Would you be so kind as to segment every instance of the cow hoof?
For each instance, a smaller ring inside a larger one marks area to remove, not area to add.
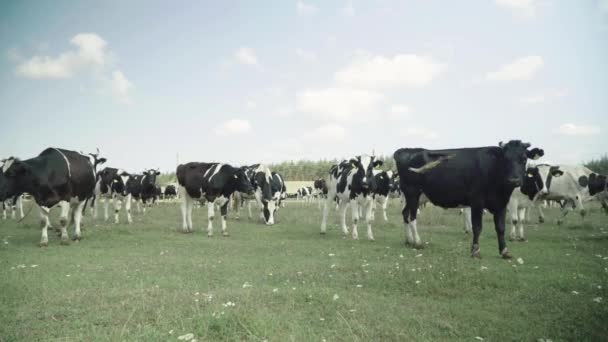
[[[563,219],[562,221],[561,219],[557,221],[557,225],[562,225],[563,221]]]
[[[213,238],[213,234],[209,234],[208,232],[207,237],[211,238],[212,236]]]
[[[372,237],[367,239],[371,242],[375,242],[375,239]]]
[[[544,218],[542,216],[540,217],[539,218],[539,223],[541,223],[541,224],[545,222]]]
[[[70,244],[70,241],[66,239],[64,240],[63,238],[60,243],[62,245],[66,246]]]
[[[471,248],[471,255],[473,258],[477,258],[481,259],[480,248],[481,247],[477,244],[473,244],[473,246]]]
[[[421,243],[417,243],[413,244],[413,248],[416,249],[424,249],[424,245],[420,242]]]
[[[48,241],[43,241],[45,242],[40,242],[39,245],[39,247],[48,247]]]
[[[222,236],[227,237],[231,236],[230,235],[228,232],[224,232],[223,231]]]
[[[515,241],[517,238],[514,236],[509,236],[509,240],[511,241]]]
[[[321,235],[326,235],[326,232],[325,231],[321,231],[320,234]]]
[[[524,237],[518,237],[517,240],[519,242],[527,242],[527,239]]]
[[[75,236],[71,239],[75,242],[79,242],[81,239],[81,237],[79,236]]]
[[[500,254],[502,258],[503,259],[507,260],[512,259],[512,257],[508,252],[507,248],[505,248]]]

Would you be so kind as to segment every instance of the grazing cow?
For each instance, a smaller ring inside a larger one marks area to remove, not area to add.
[[[473,257],[480,257],[479,235],[481,234],[483,209],[486,208],[493,214],[500,255],[505,259],[510,258],[504,238],[506,207],[513,190],[521,185],[524,177],[527,159],[537,159],[545,153],[537,148],[528,151],[530,145],[515,139],[505,144],[501,142],[499,146],[440,150],[428,150],[420,148],[403,148],[396,151],[394,155],[400,178],[400,188],[406,199],[406,205],[402,212],[406,230],[406,243],[412,243],[417,249],[423,246],[418,234],[416,220],[419,198],[423,192],[433,204],[444,208],[471,207],[473,238],[471,253]]]
[[[312,202],[312,187],[301,187],[297,189],[297,199],[303,201],[303,203],[308,203]]]
[[[125,204],[125,208],[128,224],[132,223],[132,219],[130,210],[131,204],[127,185],[131,175],[124,170],[108,167],[106,167],[97,174],[97,180],[95,188],[95,200],[93,203],[93,218],[96,219],[97,217],[98,208],[97,204],[100,199],[104,198],[105,205],[104,216],[105,221],[109,220],[108,210],[109,202],[111,198],[114,209],[114,223],[119,224],[119,214],[123,201]]]
[[[588,182],[590,176],[593,172],[589,169],[583,166],[574,166],[560,165],[559,169],[564,173],[561,177],[553,179],[547,192],[539,196],[536,200],[553,200],[562,203],[561,208],[562,213],[557,222],[559,226],[562,224],[567,214],[574,209],[578,209],[582,218],[587,213],[582,203],[591,198]],[[538,165],[540,172],[545,172],[552,166],[544,164]],[[540,206],[538,206],[540,215],[539,220],[544,221],[544,215]]]
[[[173,185],[167,185],[165,188],[164,195],[166,199],[168,199],[175,198],[177,195],[177,191],[175,186]]]
[[[193,232],[192,218],[192,210],[195,199],[203,200],[207,200],[208,216],[208,223],[207,234],[210,238],[213,234],[214,205],[217,203],[220,207],[222,223],[222,235],[227,236],[229,235],[226,228],[226,219],[228,202],[232,193],[238,191],[249,196],[253,195],[254,191],[250,178],[248,177],[244,168],[237,168],[227,164],[215,163],[209,163],[192,162],[185,164],[180,164],[177,168],[176,173],[180,189],[180,196],[182,200],[181,208],[183,221],[183,233],[189,233]]]
[[[354,158],[331,167],[330,172],[328,188],[328,195],[323,208],[323,213],[321,225],[321,234],[325,234],[328,208],[337,196],[339,199],[339,214],[342,231],[345,235],[349,233],[346,226],[345,219],[347,204],[351,203],[352,219],[352,239],[358,239],[357,225],[359,218],[359,213],[358,206],[362,206],[365,219],[367,226],[367,239],[374,240],[371,224],[372,220],[371,214],[372,210],[373,195],[376,190],[376,180],[373,174],[373,169],[383,164],[382,160],[376,160],[374,156],[362,155]]]
[[[374,198],[372,214],[372,219],[376,218],[375,217],[375,206],[377,201],[381,205],[383,212],[383,217],[384,221],[388,221],[387,215],[386,211],[390,192],[394,190],[394,184],[395,174],[391,171],[374,170],[373,172],[376,184],[376,189],[374,192]]]
[[[146,205],[149,201],[151,203],[156,192],[156,176],[160,175],[159,171],[155,169],[150,169],[145,171],[140,175],[131,175],[127,181],[127,186],[128,196],[127,200],[129,203],[133,197],[137,204],[138,214],[141,210],[140,207],[140,203],[143,203],[143,212],[145,215],[146,209]]]
[[[252,183],[254,188],[256,200],[260,208],[260,218],[268,225],[274,225],[274,215],[276,211],[281,192],[283,186],[281,177],[279,176],[276,181],[273,181],[274,178],[269,168],[263,165],[259,165],[253,170]]]
[[[71,205],[75,227],[74,240],[80,240],[81,236],[80,226],[84,207],[87,200],[92,197],[95,185],[95,169],[88,158],[77,152],[56,148],[47,148],[36,157],[25,160],[10,158],[4,163],[3,168],[6,182],[0,192],[0,198],[8,193],[29,193],[40,210],[42,230],[40,246],[48,246],[47,230],[49,225],[48,217],[50,208],[58,204],[61,208],[60,224],[61,228],[61,244],[70,243],[67,231],[69,209]]]

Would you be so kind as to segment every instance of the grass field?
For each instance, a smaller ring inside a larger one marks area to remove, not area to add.
[[[133,226],[92,222],[87,214],[83,241],[60,247],[58,237],[49,233],[49,248],[38,248],[40,234],[37,213],[32,212],[20,225],[11,220],[0,222],[0,341],[56,340],[61,341],[177,341],[179,336],[191,333],[196,340],[341,341],[435,340],[536,341],[540,339],[583,341],[608,340],[608,217],[594,206],[584,222],[572,214],[563,227],[554,225],[557,209],[547,209],[548,223],[529,226],[527,242],[509,243],[511,254],[523,259],[523,264],[499,259],[495,234],[489,215],[485,217],[481,243],[483,260],[469,258],[470,237],[462,232],[462,220],[457,211],[428,207],[419,218],[420,237],[428,243],[423,251],[404,247],[402,224],[397,202],[391,204],[388,223],[381,222],[381,215],[376,215],[375,242],[342,237],[337,227],[337,214],[332,209],[327,236],[319,236],[320,215],[317,206],[291,202],[278,214],[278,224],[270,227],[245,219],[227,221],[231,237],[218,235],[219,219],[215,221],[216,236],[206,237],[206,209],[194,209],[195,234],[177,233],[181,221],[178,204],[164,204],[149,211],[145,216],[135,214]],[[360,236],[365,236],[363,226],[359,227]]]

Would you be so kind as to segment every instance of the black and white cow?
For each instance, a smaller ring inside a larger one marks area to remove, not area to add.
[[[326,225],[329,206],[337,196],[339,199],[339,208],[340,224],[344,235],[348,234],[345,217],[348,203],[351,205],[352,219],[352,239],[358,239],[357,224],[359,220],[359,211],[358,206],[362,206],[365,219],[367,226],[367,239],[374,240],[372,229],[372,207],[373,195],[376,190],[376,180],[373,174],[373,169],[383,164],[382,160],[376,160],[374,156],[362,155],[354,158],[331,167],[329,176],[328,195],[323,208],[323,213],[321,225],[321,234],[326,234]]]
[[[514,189],[521,186],[525,173],[527,160],[540,158],[545,152],[536,148],[528,151],[530,144],[513,139],[504,145],[501,141],[500,146],[438,150],[428,150],[420,148],[403,148],[396,151],[394,155],[400,178],[400,188],[406,199],[406,205],[402,212],[406,230],[406,243],[410,243],[418,248],[423,246],[417,230],[416,219],[419,197],[423,192],[433,204],[444,208],[471,207],[473,238],[471,253],[473,257],[480,257],[479,235],[481,234],[483,209],[487,209],[493,214],[500,255],[504,258],[510,258],[504,238],[506,207]]]
[[[119,214],[123,201],[125,204],[125,208],[128,224],[132,223],[132,219],[130,210],[131,204],[127,184],[131,176],[129,173],[121,169],[106,167],[97,174],[97,180],[95,188],[95,200],[93,203],[93,219],[97,218],[99,200],[104,199],[105,205],[104,218],[106,222],[109,218],[108,211],[109,201],[112,200],[114,211],[114,221],[117,225],[119,222]]]
[[[191,162],[186,164],[182,164],[177,167],[176,174],[180,188],[179,192],[182,199],[181,211],[182,211],[183,224],[182,228],[184,233],[189,233],[193,232],[192,216],[192,211],[195,199],[207,201],[208,215],[208,223],[207,234],[210,238],[213,234],[213,229],[214,207],[217,202],[220,207],[222,222],[222,235],[229,236],[226,226],[226,222],[227,208],[231,194],[238,191],[248,196],[254,195],[254,190],[250,178],[248,177],[244,168],[237,168],[228,164],[212,163]]]
[[[318,178],[320,179],[316,179],[313,183],[313,196],[318,199],[319,203],[319,207],[320,209],[323,201],[322,200],[326,198],[328,193],[328,189],[326,180],[322,178]]]
[[[312,195],[313,190],[312,187],[301,187],[296,190],[297,195],[297,199],[302,201],[304,203],[308,203],[312,202],[313,198],[313,193]]]
[[[154,191],[152,198],[152,203],[150,204],[159,204],[158,200],[160,200],[163,194],[163,192],[160,186],[155,184]]]
[[[267,166],[259,164],[253,171],[251,180],[255,193],[256,200],[260,209],[260,218],[268,225],[274,225],[274,218],[280,198],[283,185],[281,177],[280,181],[278,176],[275,182],[271,171]]]
[[[127,181],[127,186],[128,196],[127,201],[131,203],[131,199],[136,201],[138,213],[142,210],[140,206],[143,202],[143,213],[145,214],[146,210],[146,206],[148,203],[152,203],[156,190],[156,177],[161,173],[155,169],[150,169],[145,171],[141,174],[131,175]]]
[[[95,170],[88,157],[77,152],[56,148],[47,148],[36,157],[25,160],[10,158],[4,163],[3,168],[6,182],[0,192],[0,197],[8,193],[29,193],[40,209],[42,232],[40,246],[48,246],[47,230],[49,225],[48,217],[50,208],[58,204],[61,208],[60,224],[61,228],[61,244],[70,243],[67,231],[69,209],[72,207],[75,226],[74,240],[79,240],[81,236],[81,222],[83,211],[86,201],[92,197],[95,185]]]
[[[167,185],[165,188],[164,195],[166,199],[171,199],[176,197],[177,195],[177,191],[175,185]]]
[[[272,177],[271,184],[273,195],[277,200],[277,210],[281,207],[285,207],[285,200],[287,196],[287,191],[283,176],[277,172],[272,171],[271,173]]]
[[[374,192],[374,199],[372,213],[372,219],[376,218],[375,217],[375,210],[376,202],[380,204],[383,212],[383,217],[384,221],[388,221],[387,213],[386,212],[390,193],[394,190],[395,184],[394,182],[396,173],[390,170],[389,171],[375,170],[373,172],[376,184],[376,189]]]
[[[588,186],[588,181],[590,176],[593,172],[589,169],[583,166],[577,166],[559,165],[559,170],[563,172],[563,176],[553,179],[548,192],[538,197],[538,201],[545,200],[552,200],[561,203],[562,216],[558,219],[557,224],[562,224],[567,214],[572,210],[577,209],[582,218],[586,215],[586,210],[583,203],[591,199],[590,190]],[[551,168],[548,164],[537,165],[541,171]],[[540,206],[538,206],[540,214],[539,220],[544,221],[544,215]]]
[[[588,186],[590,195],[594,197],[599,200],[605,212],[608,213],[608,183],[607,176],[599,174],[593,173],[588,176]],[[584,182],[584,178],[582,181]]]

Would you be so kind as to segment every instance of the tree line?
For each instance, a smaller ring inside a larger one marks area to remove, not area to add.
[[[332,160],[321,160],[315,161],[309,160],[287,161],[268,165],[271,170],[280,173],[286,181],[312,181],[321,178],[326,178],[332,165],[338,164],[339,160],[334,159]],[[583,164],[593,171],[604,175],[608,174],[608,154],[597,159],[593,159]],[[396,171],[395,162],[392,157],[384,156],[376,157],[385,163],[380,168],[384,170],[391,170]],[[160,184],[168,184],[176,181],[175,172],[160,175],[158,179]]]

